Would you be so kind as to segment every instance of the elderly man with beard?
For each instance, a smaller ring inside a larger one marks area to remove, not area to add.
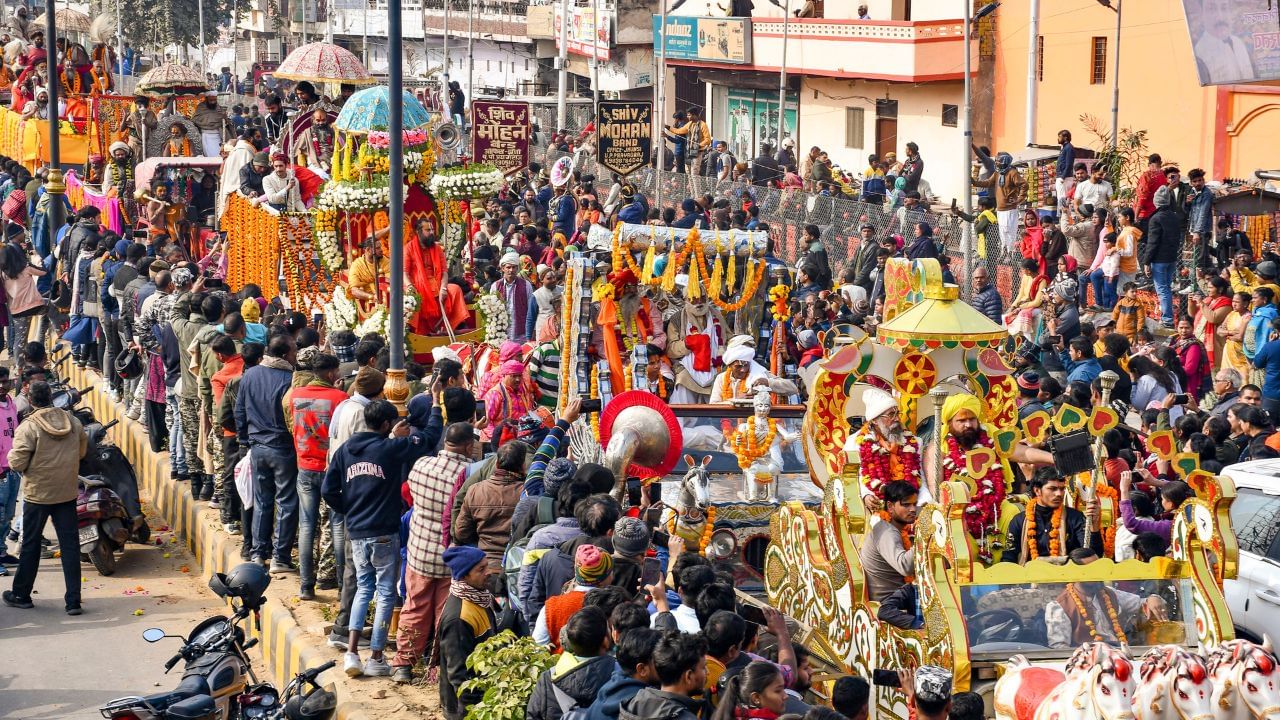
[[[300,165],[312,170],[322,172],[327,176],[330,172],[335,146],[335,132],[330,122],[330,115],[324,109],[315,109],[312,114],[312,123],[297,136],[295,153]]]
[[[504,299],[511,318],[508,338],[515,343],[524,343],[535,334],[533,324],[536,320],[537,308],[533,287],[529,281],[519,275],[520,255],[513,251],[509,251],[500,259],[501,278],[493,283],[490,290]]]
[[[905,482],[918,489],[921,485],[921,451],[919,439],[902,426],[898,401],[886,391],[872,387],[863,393],[865,423],[846,443],[846,461],[859,463],[860,493],[869,515],[873,515],[883,507],[885,500],[885,489],[890,483]]]
[[[190,118],[200,131],[203,155],[210,157],[217,157],[225,138],[232,130],[230,121],[225,110],[220,107],[218,101],[218,93],[212,90],[205,93],[205,102],[198,107]]]
[[[448,282],[447,265],[442,248],[439,244],[431,220],[422,218],[415,227],[416,243],[406,243],[406,273],[422,299],[421,307],[412,320],[414,332],[423,335],[443,334],[441,327],[442,318],[446,318],[451,328],[459,328],[469,320],[470,316],[461,288]]]
[[[968,453],[979,447],[994,448],[991,429],[982,422],[982,404],[980,399],[968,393],[955,393],[947,397],[942,409],[943,456],[940,458],[943,482],[962,479]],[[986,475],[976,482],[970,501],[970,511],[965,514],[966,527],[974,539],[979,541],[995,532],[1001,502],[1010,490],[1013,477],[1009,463],[1015,462],[1033,465],[1054,465],[1052,453],[1016,443],[1007,457],[1001,458],[994,454]],[[927,455],[925,478],[935,477],[928,469],[939,461],[934,444],[930,443]],[[937,488],[930,488],[931,494],[937,498]]]
[[[132,152],[133,158],[137,161],[144,159],[145,137],[156,130],[158,119],[156,113],[149,109],[149,99],[140,95],[136,97],[134,107],[122,120],[120,131],[127,134],[127,142]]]

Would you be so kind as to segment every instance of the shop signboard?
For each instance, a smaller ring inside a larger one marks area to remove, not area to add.
[[[528,102],[482,101],[477,100],[472,102],[472,127],[474,158],[476,162],[491,164],[508,176],[528,167],[530,144],[530,110]]]
[[[613,11],[601,10],[597,16],[593,7],[571,5],[571,14],[567,34],[567,53],[602,60],[609,60],[614,15]],[[561,40],[560,25],[563,18],[561,4],[555,6],[553,27],[558,50]]]
[[[1245,83],[1280,79],[1280,9],[1273,0],[1183,0],[1190,39],[1201,85],[1215,85]]]
[[[597,108],[598,160],[601,165],[614,172],[624,176],[650,164],[652,152],[652,103],[648,101],[600,101]]]
[[[664,52],[666,59],[739,64],[748,64],[752,63],[751,44],[751,22],[749,18],[667,16],[667,32],[663,32],[661,16],[655,15],[653,19],[655,44],[655,53]]]
[[[727,122],[726,132],[728,145],[736,157],[744,161],[758,155],[761,145],[767,143],[776,147],[778,135],[778,92],[731,88],[727,92],[726,114]],[[783,137],[796,137],[798,114],[798,92],[788,92],[784,118]]]

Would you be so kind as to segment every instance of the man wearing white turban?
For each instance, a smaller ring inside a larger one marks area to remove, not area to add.
[[[859,465],[859,492],[870,515],[880,510],[884,503],[884,489],[890,482],[901,481],[909,483],[917,489],[921,489],[921,450],[919,438],[904,428],[901,421],[899,403],[888,391],[869,386],[863,393],[864,425],[849,437],[845,444],[846,462]],[[922,491],[922,503],[929,499],[927,489]]]
[[[227,200],[229,195],[237,191],[240,186],[240,174],[243,168],[250,164],[257,150],[249,140],[252,130],[242,133],[224,160],[220,173],[220,180],[216,210],[218,217],[221,217],[227,206]]]
[[[533,324],[536,320],[536,301],[532,284],[519,274],[521,263],[521,256],[512,250],[501,256],[499,264],[503,276],[492,284],[490,291],[505,300],[510,317],[510,324],[508,334],[510,340],[517,343],[524,343],[534,336]]]
[[[757,387],[766,387],[771,393],[787,396],[798,394],[799,390],[795,382],[772,375],[768,370],[755,361],[755,339],[746,335],[737,335],[730,339],[722,358],[726,369],[719,375],[713,384],[710,400],[711,404],[728,403],[735,399],[754,399]]]

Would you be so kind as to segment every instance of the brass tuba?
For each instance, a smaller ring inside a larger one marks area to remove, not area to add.
[[[438,149],[448,151],[456,150],[462,143],[462,138],[461,129],[454,122],[442,122],[435,125],[433,132],[433,139]]]
[[[653,476],[661,477],[671,470],[676,458],[671,451],[673,443],[677,452],[683,447],[683,438],[678,421],[668,406],[646,391],[629,391],[614,397],[601,419],[601,436],[608,436],[601,463],[613,473],[616,482],[614,495],[621,503],[624,499],[628,468],[635,465],[652,471]]]

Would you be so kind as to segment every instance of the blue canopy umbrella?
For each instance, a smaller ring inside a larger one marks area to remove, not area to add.
[[[385,86],[375,86],[358,91],[349,97],[339,114],[335,124],[338,129],[346,132],[365,133],[372,131],[386,132],[390,124],[390,106],[391,100],[389,88]],[[402,92],[403,130],[410,130],[424,127],[430,124],[431,120],[426,110],[416,98],[408,92]]]

